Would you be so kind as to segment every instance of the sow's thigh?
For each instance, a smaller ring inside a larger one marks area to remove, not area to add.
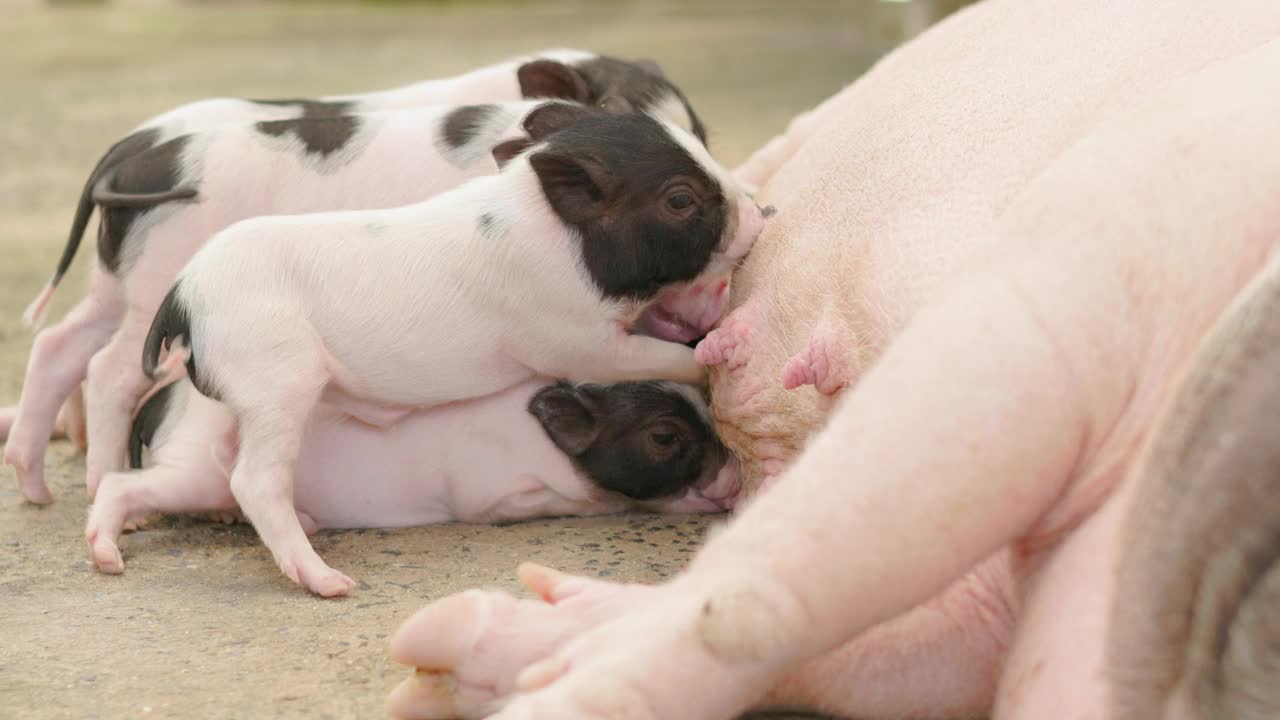
[[[997,717],[1112,718],[1116,720],[1217,720],[1280,717],[1280,532],[1280,334],[1280,258],[1273,258],[1227,310],[1203,344],[1188,373],[1154,429],[1138,466],[1102,509],[1087,519],[1048,560],[1025,596],[1018,634],[1006,662]]]
[[[1143,470],[1136,477],[1135,499],[1116,540],[1119,567],[1109,608],[1106,664],[1112,717],[1139,720],[1150,718],[1280,718],[1280,372],[1280,256],[1274,256],[1227,312],[1207,339],[1185,383],[1152,442]]]
[[[898,332],[930,292],[960,264],[987,249],[1001,214],[1033,179],[1071,145],[1131,99],[1184,74],[1257,45],[1280,32],[1280,4],[1241,0],[1215,4],[1192,0],[1080,0],[1064,13],[1058,0],[988,0],[956,14],[895,53],[793,126],[740,168],[742,176],[761,183],[760,202],[778,210],[734,280],[733,312],[724,325],[740,327],[736,358],[712,368],[713,411],[724,443],[743,461],[744,480],[750,488],[791,460],[828,414],[831,401],[808,387],[785,391],[780,381],[788,359],[805,348],[815,330],[825,328],[836,351],[828,360],[848,389]],[[1086,56],[1090,72],[1079,70]]]

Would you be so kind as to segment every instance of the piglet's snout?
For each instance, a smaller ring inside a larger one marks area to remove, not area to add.
[[[715,480],[709,485],[701,490],[700,494],[709,500],[722,510],[730,510],[735,506],[742,488],[740,466],[736,457],[730,455],[717,474]]]

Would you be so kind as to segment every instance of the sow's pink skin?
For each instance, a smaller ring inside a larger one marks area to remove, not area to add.
[[[470,178],[497,170],[489,153],[521,98],[556,98],[619,113],[648,112],[673,122],[705,140],[705,129],[680,91],[649,61],[634,62],[565,49],[507,61],[458,76],[373,93],[306,100],[261,101],[213,99],[185,105],[144,124],[105,153],[84,185],[66,248],[48,286],[26,311],[27,321],[38,322],[56,286],[69,267],[95,206],[101,216],[97,261],[90,278],[88,295],[60,323],[41,332],[32,348],[22,397],[9,422],[0,420],[0,435],[8,435],[3,460],[14,467],[21,494],[32,503],[52,501],[43,479],[43,458],[59,408],[87,374],[87,488],[91,499],[103,473],[121,467],[130,415],[149,383],[136,366],[147,324],[179,268],[211,235],[239,220],[257,215],[387,207],[416,202]]]
[[[540,378],[485,397],[413,412],[392,426],[380,428],[356,421],[332,406],[320,405],[307,423],[293,485],[293,504],[304,529],[408,526],[453,521],[485,523],[551,516],[591,515],[639,508],[671,513],[716,512],[732,507],[738,488],[736,468],[716,438],[700,388],[660,382],[577,387]],[[235,421],[228,408],[199,394],[184,380],[161,389],[147,401],[133,424],[134,466],[142,466],[141,446],[149,445],[147,468],[106,475],[90,513],[86,533],[94,562],[103,573],[123,572],[123,560],[116,543],[123,528],[156,512],[234,512],[239,510],[228,479],[239,449]]]
[[[753,707],[804,707],[839,717],[1202,718],[1275,716],[1275,505],[1275,463],[1197,478],[1194,493],[1160,468],[1196,475],[1201,452],[1268,461],[1258,425],[1183,428],[1185,403],[1169,404],[1210,328],[1264,266],[1274,279],[1280,211],[1280,125],[1280,8],[1271,3],[1232,2],[1229,13],[1197,2],[986,2],[962,11],[896,53],[764,148],[739,174],[780,210],[733,282],[736,308],[697,351],[713,367],[712,406],[724,441],[739,456],[748,489],[772,480],[675,580],[654,587],[620,586],[525,565],[520,575],[539,600],[475,591],[440,600],[409,619],[392,640],[392,658],[419,669],[390,698],[397,717],[724,719]],[[1255,703],[1253,714],[1230,714],[1206,692]],[[1226,380],[1212,359],[1198,377]],[[1220,402],[1193,388],[1190,404]],[[1227,542],[1231,555],[1206,555]]]

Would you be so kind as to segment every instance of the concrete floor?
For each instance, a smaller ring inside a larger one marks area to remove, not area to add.
[[[490,3],[459,9],[456,5],[351,7],[234,5],[174,9],[166,5],[11,10],[1,24],[0,141],[0,405],[17,402],[32,337],[18,322],[20,311],[45,281],[60,251],[80,184],[100,153],[135,123],[184,101],[215,95],[277,97],[374,89],[447,74],[541,46],[574,46],[661,60],[711,126],[713,152],[732,164],[785,126],[786,121],[858,75],[920,18],[894,5],[866,2],[563,4],[512,9]],[[353,597],[329,602],[311,597],[281,576],[250,527],[164,517],[121,541],[127,569],[123,577],[100,576],[89,562],[82,531],[86,510],[82,458],[62,441],[47,454],[48,477],[57,503],[40,509],[20,501],[10,468],[0,468],[0,718],[268,717],[347,718],[381,717],[384,696],[407,671],[386,661],[386,638],[405,617],[430,600],[477,585],[518,590],[511,575],[518,562],[531,558],[572,572],[649,582],[676,572],[699,542],[711,518],[642,516],[555,520],[504,527],[457,526],[323,533],[312,540],[324,558],[362,583]],[[51,317],[56,321],[81,295],[94,251],[90,236],[56,298]]]

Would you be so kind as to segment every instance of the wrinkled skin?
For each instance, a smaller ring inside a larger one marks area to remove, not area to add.
[[[1262,0],[1225,3],[994,0],[960,13],[901,50],[762,149],[739,171],[779,213],[734,281],[736,309],[697,351],[713,368],[713,404],[725,440],[742,458],[746,480],[769,487],[704,547],[684,574],[658,587],[618,586],[525,565],[521,577],[541,601],[475,591],[438,601],[408,620],[392,641],[392,658],[421,669],[393,693],[389,706],[400,717],[727,719],[751,707],[799,706],[845,717],[1127,718],[1123,698],[1136,687],[1151,718],[1274,717],[1275,620],[1274,586],[1276,492],[1248,495],[1237,474],[1192,476],[1201,495],[1225,498],[1210,514],[1173,492],[1184,451],[1175,438],[1211,436],[1223,416],[1251,429],[1275,425],[1207,411],[1174,396],[1210,329],[1267,263],[1280,238],[1280,156],[1266,150],[1280,142],[1280,8]],[[1184,633],[1152,604],[1185,605],[1199,592],[1254,613],[1215,615],[1207,633]],[[1189,563],[1186,574],[1169,574],[1170,558],[1151,551],[1176,538],[1192,547],[1221,547],[1225,564]],[[1224,675],[1227,695],[1253,697],[1248,711],[1195,694],[1199,682]],[[1213,633],[1260,637],[1214,667]],[[1161,417],[1169,428],[1192,421],[1205,429],[1160,441]],[[1183,657],[1196,658],[1181,689],[1166,682]],[[1176,459],[1140,462],[1149,439]],[[1181,512],[1154,522],[1151,508],[1175,505]],[[1210,353],[1195,378],[1220,372]]]

